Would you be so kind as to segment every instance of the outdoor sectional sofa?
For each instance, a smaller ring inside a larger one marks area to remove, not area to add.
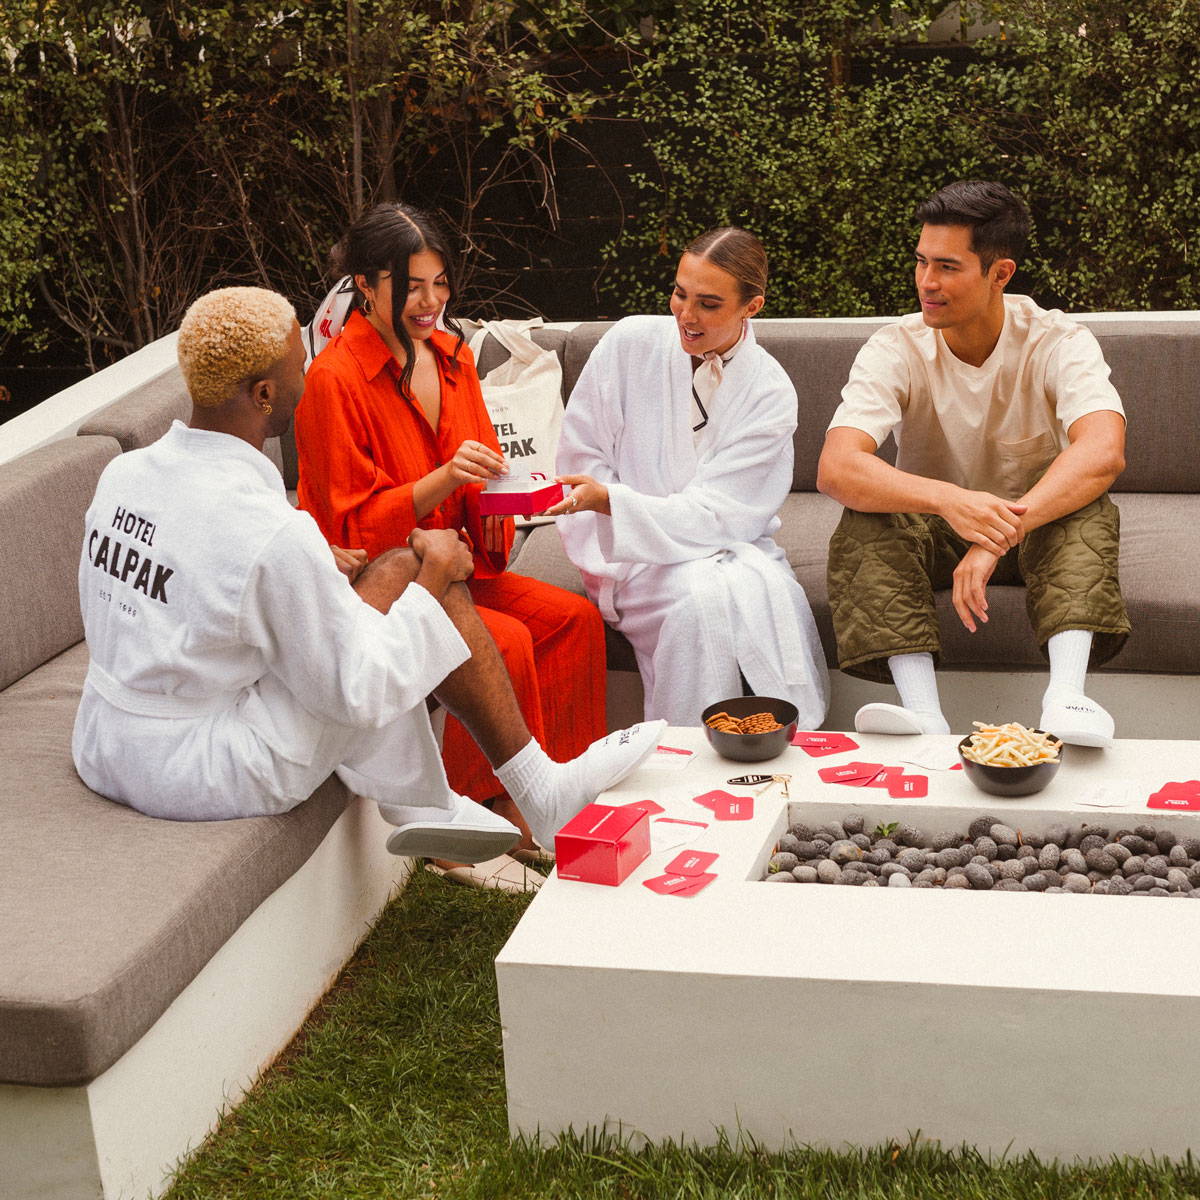
[[[97,796],[81,785],[70,763],[70,730],[87,662],[75,592],[84,513],[101,470],[116,455],[153,441],[189,407],[176,370],[126,395],[70,436],[0,467],[0,848],[0,1192],[67,1197],[141,1195],[160,1189],[174,1164],[287,1041],[405,875],[407,863],[386,856],[378,815],[331,777],[307,803],[285,816],[199,825],[152,820]],[[1200,470],[1195,449],[1195,398],[1200,388],[1200,319],[1170,313],[1160,319],[1103,315],[1092,319],[1131,420],[1127,468],[1115,490],[1123,523],[1121,573],[1136,634],[1100,678],[1154,679],[1160,696],[1179,684],[1193,705],[1200,662]],[[814,489],[822,435],[857,348],[882,321],[759,321],[759,341],[787,367],[800,393],[794,486],[783,511],[781,542],[812,603],[831,664],[835,661],[825,585],[826,546],[840,509]],[[941,596],[946,663],[978,681],[980,671],[1031,672],[1043,667],[1025,619],[1022,588],[993,587],[986,636],[967,636]],[[552,526],[542,526],[523,539],[513,569],[582,591]],[[563,362],[566,394],[607,324],[588,323],[536,332]],[[629,645],[609,631],[610,684],[637,679]],[[294,446],[272,447],[290,487],[295,485]],[[504,353],[489,341],[481,365],[487,370]]]

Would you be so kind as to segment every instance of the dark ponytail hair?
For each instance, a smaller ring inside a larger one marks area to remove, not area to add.
[[[729,226],[712,229],[696,238],[686,247],[685,252],[708,260],[732,276],[738,282],[741,304],[747,304],[756,296],[765,295],[768,276],[768,261],[764,247],[756,236],[742,228]]]
[[[440,227],[428,214],[398,201],[376,205],[365,213],[351,226],[333,249],[330,258],[332,268],[337,275],[364,275],[374,288],[382,272],[389,272],[392,279],[392,312],[388,315],[392,327],[405,353],[405,362],[401,371],[400,389],[408,393],[415,364],[414,347],[401,318],[407,295],[409,261],[412,255],[426,251],[437,254],[442,260],[451,295],[443,314],[445,325],[458,336],[454,351],[455,359],[464,340],[463,330],[449,309],[458,296],[457,259]],[[364,298],[356,287],[351,309],[361,309]]]

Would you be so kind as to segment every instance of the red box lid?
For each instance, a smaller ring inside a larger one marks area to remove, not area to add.
[[[646,817],[645,811],[637,808],[615,807],[591,802],[558,831],[557,837],[583,837],[605,842],[618,840],[627,834],[638,821]]]

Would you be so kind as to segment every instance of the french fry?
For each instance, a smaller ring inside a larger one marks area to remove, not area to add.
[[[977,721],[972,723],[978,732],[971,735],[970,744],[961,751],[966,759],[984,765],[1006,767],[1028,766],[1051,761],[1057,761],[1060,743],[1044,732],[1031,730],[1018,723],[1007,723],[1003,725],[991,725]]]

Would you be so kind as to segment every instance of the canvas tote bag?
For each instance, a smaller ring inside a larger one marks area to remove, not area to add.
[[[561,364],[555,351],[537,346],[528,332],[543,325],[540,317],[527,320],[484,321],[469,344],[477,362],[485,339],[489,333],[508,351],[510,357],[480,379],[483,397],[500,446],[513,471],[528,475],[539,471],[548,479],[554,479],[555,460],[563,416]],[[518,520],[519,525],[544,524],[553,518],[535,517],[529,520]]]

